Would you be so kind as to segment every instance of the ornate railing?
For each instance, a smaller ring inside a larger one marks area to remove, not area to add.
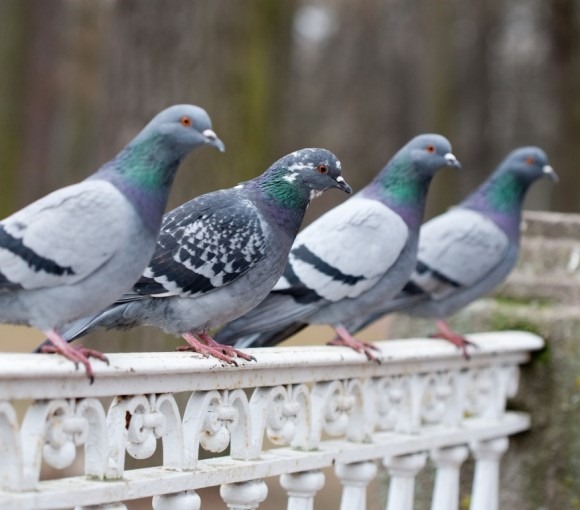
[[[312,509],[316,493],[326,483],[321,468],[332,466],[343,487],[341,510],[365,509],[366,488],[377,472],[376,460],[382,461],[390,476],[387,510],[411,510],[413,503],[415,477],[430,457],[437,468],[431,510],[451,510],[458,507],[459,471],[470,450],[476,459],[470,510],[493,510],[497,508],[500,458],[508,447],[508,436],[530,428],[529,415],[506,410],[506,400],[517,391],[519,365],[529,359],[529,352],[544,345],[538,336],[519,332],[477,334],[470,337],[480,347],[467,362],[453,346],[437,340],[403,340],[378,343],[384,360],[380,366],[345,348],[323,347],[256,349],[253,353],[259,361],[234,368],[188,353],[135,353],[110,355],[110,367],[94,361],[96,380],[93,385],[67,361],[51,355],[1,354],[0,360],[0,509],[51,509],[60,508],[123,509],[126,500],[151,496],[154,510],[198,509],[204,506],[195,490],[221,484],[220,495],[230,509],[256,509],[267,496],[266,477],[278,476],[288,495],[288,510]],[[75,462],[80,445],[85,449],[82,474],[41,481],[42,464],[61,470]],[[126,468],[126,456],[149,460],[149,467]],[[226,452],[230,454],[207,458],[199,452]],[[163,454],[152,468],[152,456],[159,448]]]

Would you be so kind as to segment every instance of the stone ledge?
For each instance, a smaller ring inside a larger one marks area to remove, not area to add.
[[[522,242],[518,266],[520,268],[529,268],[542,272],[559,273],[570,277],[574,277],[580,280],[580,240],[561,238],[548,239],[541,237],[525,237]]]
[[[502,300],[504,299],[508,301],[512,300],[527,304],[541,303],[545,305],[554,304],[565,304],[580,303],[580,282],[572,278],[567,278],[561,274],[556,276],[550,275],[540,276],[528,271],[516,271],[510,276],[508,280],[493,293],[493,296]]]
[[[523,232],[526,237],[537,236],[551,238],[571,238],[580,240],[580,214],[560,213],[540,211],[525,211],[523,219]]]

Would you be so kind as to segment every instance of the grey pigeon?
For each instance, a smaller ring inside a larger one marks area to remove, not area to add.
[[[443,319],[451,315],[480,297],[488,293],[504,280],[516,264],[520,245],[520,229],[522,206],[527,191],[531,184],[543,176],[556,181],[557,177],[543,150],[535,147],[524,147],[513,151],[503,161],[488,180],[456,207],[426,223],[421,229],[417,265],[408,283],[400,294],[372,314],[346,322],[345,327],[353,334],[365,327],[386,313],[400,311],[413,316],[437,319],[438,337],[447,339],[462,349],[466,358],[468,341],[451,329]]]
[[[183,336],[188,345],[181,349],[214,356],[225,362],[236,364],[233,358],[237,356],[248,360],[253,358],[231,347],[219,345],[209,336],[208,331],[242,315],[258,304],[270,291],[282,273],[291,247],[310,201],[329,188],[338,188],[348,193],[353,192],[341,175],[341,164],[332,153],[323,149],[303,149],[288,155],[277,161],[261,176],[228,189],[216,191],[196,198],[166,214],[154,255],[140,279],[127,294],[100,314],[71,323],[62,335],[70,341],[98,328],[126,329],[141,325],[158,327],[168,333]]]
[[[231,323],[218,333],[217,338],[224,343],[245,347],[275,345],[310,324],[330,324],[338,334],[335,344],[349,346],[373,359],[372,346],[359,341],[348,334],[342,323],[364,314],[369,314],[381,303],[394,297],[406,283],[415,265],[419,231],[423,216],[425,201],[431,179],[440,168],[460,166],[447,139],[439,135],[425,134],[414,138],[403,147],[366,187],[347,201],[323,215],[299,234],[292,248],[284,274],[267,298],[248,314]]]
[[[45,332],[52,346],[49,350],[60,353],[77,364],[82,362],[91,381],[93,376],[88,356],[106,358],[95,351],[70,346],[60,337],[59,330],[65,323],[102,309],[120,296],[136,281],[150,259],[154,249],[169,191],[180,162],[194,148],[204,145],[211,145],[223,151],[223,145],[212,130],[210,118],[204,110],[196,106],[178,105],[162,111],[113,159],[84,181],[55,191],[33,203],[0,222],[0,322],[31,325]]]

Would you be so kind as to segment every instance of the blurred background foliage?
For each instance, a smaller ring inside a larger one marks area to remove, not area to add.
[[[84,178],[112,156],[158,111],[171,104],[187,102],[202,105],[212,116],[215,130],[228,146],[224,156],[209,150],[198,151],[183,164],[172,193],[171,207],[216,188],[230,186],[261,173],[277,158],[300,147],[319,146],[332,150],[341,158],[346,179],[357,189],[364,185],[412,135],[432,131],[448,136],[464,168],[459,172],[444,172],[436,178],[429,201],[428,216],[443,211],[477,185],[514,146],[534,144],[545,148],[562,181],[557,187],[539,183],[529,198],[528,207],[576,212],[580,205],[578,162],[580,158],[580,12],[578,0],[302,0],[171,0],[0,0],[0,216],[4,216],[52,190]],[[158,332],[141,331],[124,335],[122,346],[109,333],[99,349],[161,349]],[[332,191],[312,205],[307,222],[344,198]],[[7,341],[6,348],[23,348]]]

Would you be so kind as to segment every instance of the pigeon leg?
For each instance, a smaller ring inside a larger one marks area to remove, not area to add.
[[[437,320],[436,323],[438,331],[432,337],[446,340],[450,342],[461,350],[465,359],[469,361],[470,356],[466,348],[470,346],[476,348],[478,346],[472,342],[468,341],[465,337],[453,331],[449,325],[443,320]]]
[[[178,347],[178,350],[183,351],[192,351],[203,355],[206,357],[211,356],[229,364],[237,365],[236,361],[232,358],[236,357],[236,356],[249,361],[256,359],[233,348],[219,343],[205,333],[200,333],[196,335],[189,333],[185,333],[182,335],[188,344],[187,346],[182,346]]]
[[[79,363],[83,365],[89,378],[91,385],[94,381],[94,374],[88,358],[93,357],[109,364],[107,357],[101,352],[91,349],[86,348],[81,345],[73,346],[67,342],[54,330],[43,331],[52,345],[47,345],[41,348],[40,352],[45,353],[57,353],[72,361],[77,368]]]
[[[329,345],[333,345],[350,347],[357,352],[364,353],[369,360],[379,363],[381,362],[373,352],[380,351],[375,345],[357,339],[351,335],[345,327],[341,325],[333,326],[338,336],[327,344]]]

